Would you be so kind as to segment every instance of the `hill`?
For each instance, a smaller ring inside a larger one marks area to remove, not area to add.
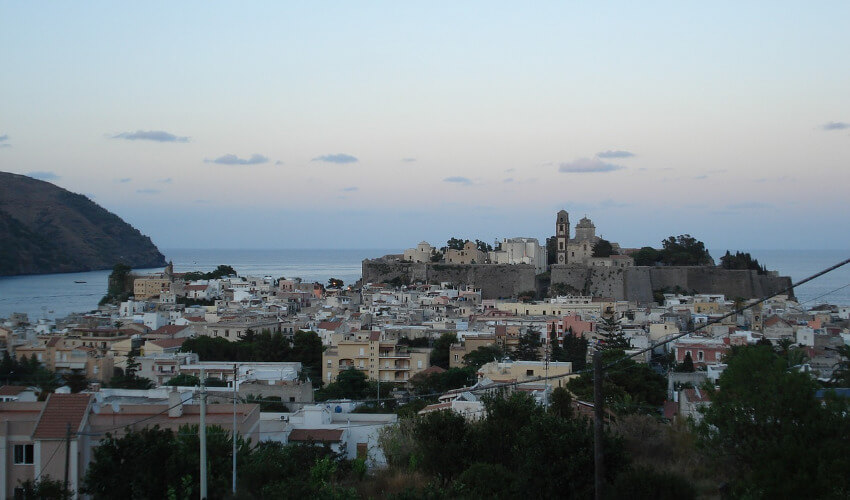
[[[112,268],[119,261],[135,268],[160,267],[166,264],[163,256],[149,238],[113,214],[82,195],[71,192],[47,182],[16,174],[0,172],[0,276],[87,271]]]

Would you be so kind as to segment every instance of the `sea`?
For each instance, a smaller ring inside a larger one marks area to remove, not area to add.
[[[304,281],[326,283],[331,278],[342,279],[347,285],[360,279],[362,260],[394,253],[401,253],[401,249],[284,249],[278,250],[256,249],[164,249],[163,253],[174,265],[175,272],[198,271],[210,271],[222,264],[230,265],[242,276],[270,276],[274,278],[300,278]],[[7,277],[0,277],[0,318],[8,318],[13,312],[26,313],[31,321],[43,318],[52,319],[64,317],[72,313],[80,313],[95,310],[99,301],[106,293],[109,270],[91,272]],[[850,257],[850,250],[747,250],[770,270],[777,270],[781,276],[790,276],[795,283]],[[797,288],[795,292],[799,301],[808,307],[824,303],[850,306],[850,263]],[[725,253],[725,249],[709,249],[716,260]],[[136,273],[142,274],[163,271],[158,269],[134,269]]]

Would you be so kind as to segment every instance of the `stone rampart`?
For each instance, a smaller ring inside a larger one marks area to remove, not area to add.
[[[757,298],[777,292],[791,285],[790,278],[768,275],[759,275],[756,271],[742,270],[729,270],[713,267],[637,267],[625,268],[587,267],[575,265],[551,266],[551,284],[564,283],[586,294],[611,297],[617,300],[628,300],[640,302],[652,302],[654,290],[681,290],[688,293],[710,293],[723,294],[731,300],[738,297],[749,298]]]
[[[536,289],[535,269],[533,265],[523,264],[518,265],[498,264],[467,264],[419,263],[375,259],[373,260],[364,260],[362,264],[362,283],[377,283],[397,280],[404,283],[413,283],[418,281],[435,284],[442,282],[449,282],[455,285],[469,285],[482,290],[482,297],[486,299],[515,297],[518,293]]]
[[[588,267],[574,264],[551,266],[550,284],[563,283],[582,293],[644,303],[652,302],[654,290],[680,290],[690,293],[712,293],[723,294],[728,298],[757,298],[777,292],[791,285],[791,278],[768,275],[759,275],[756,271],[738,270],[729,270],[713,267],[636,267],[624,268],[602,267]],[[449,282],[455,285],[467,285],[482,289],[483,298],[508,298],[529,290],[539,289],[533,265],[413,263],[395,260],[376,259],[362,261],[362,283],[393,282],[409,283],[420,282],[432,283]]]

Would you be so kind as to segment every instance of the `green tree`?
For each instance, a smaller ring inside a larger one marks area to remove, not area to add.
[[[713,453],[730,477],[733,496],[752,498],[847,498],[850,494],[850,420],[847,400],[829,396],[822,403],[814,397],[819,385],[808,374],[789,368],[787,362],[766,346],[742,346],[734,349],[727,358],[727,367],[718,380],[719,390],[710,392],[712,404],[704,410],[704,417],[699,428],[702,444]]]
[[[572,368],[574,372],[584,370],[586,365],[588,346],[588,341],[582,336],[576,337],[570,329],[563,337],[563,361],[567,361],[572,363]]]
[[[131,275],[131,267],[122,263],[116,263],[108,279],[107,294],[100,300],[99,305],[103,305],[109,303],[117,303],[125,300],[130,296],[132,288]]]
[[[841,387],[845,388],[850,387],[850,346],[844,345],[836,349],[840,357],[840,361],[833,367],[833,375],[830,381],[835,387]],[[792,366],[802,363],[797,362],[792,364],[790,360],[789,363]],[[800,349],[793,349],[793,351],[803,351]]]
[[[475,242],[478,250],[485,253],[493,251],[493,247],[489,244],[483,241],[476,239]]]
[[[72,393],[78,393],[84,390],[88,387],[88,381],[83,370],[76,369],[62,376],[64,382],[70,389]]]
[[[602,317],[602,321],[597,323],[597,330],[599,338],[599,344],[597,348],[600,350],[624,350],[630,348],[630,342],[623,332],[620,320],[612,316]]]
[[[612,245],[609,241],[604,239],[600,239],[594,244],[592,256],[595,257],[600,257],[604,258],[609,257],[615,252]]]
[[[687,234],[675,236],[670,236],[662,242],[663,248],[663,253],[662,262],[668,265],[685,266],[693,266],[708,265],[712,263],[712,259],[703,242],[699,241]]]
[[[636,266],[657,266],[662,260],[663,256],[663,252],[651,247],[643,247],[639,250],[631,254],[632,257]]]
[[[342,288],[344,284],[343,280],[336,278],[329,278],[328,283],[328,288]]]
[[[551,402],[549,408],[549,412],[562,418],[572,418],[573,414],[572,403],[573,399],[571,394],[565,387],[557,387],[552,391],[551,398]]]
[[[489,345],[480,347],[473,351],[463,356],[464,365],[469,368],[475,371],[481,368],[484,364],[502,359],[504,355],[503,350],[496,345]]]
[[[695,369],[692,357],[690,352],[686,352],[685,358],[681,364],[676,367],[676,372],[694,372]]]
[[[449,362],[450,348],[452,344],[457,343],[457,337],[455,333],[443,333],[435,342],[431,354],[431,365],[435,366],[439,366],[448,370],[450,364]]]
[[[53,500],[74,498],[74,490],[66,489],[63,481],[52,479],[49,475],[45,475],[35,480],[29,479],[19,483],[23,500]]]
[[[517,345],[513,353],[517,360],[528,361],[541,361],[541,356],[540,349],[542,345],[539,332],[531,327],[526,332],[519,337]]]
[[[330,399],[362,399],[371,397],[375,394],[370,385],[364,372],[352,367],[340,372],[335,382],[328,384],[316,393],[316,399],[320,401]]]
[[[169,379],[164,385],[171,386],[176,386],[191,387],[200,386],[200,381],[199,377],[184,373],[181,373]]]
[[[453,237],[447,241],[446,249],[462,250],[467,240]]]
[[[630,358],[623,359],[625,352],[616,350],[601,351],[604,366],[616,361],[617,363],[605,371],[603,382],[603,388],[606,404],[618,413],[656,413],[658,407],[662,405],[666,398],[667,380],[644,363],[638,363]],[[593,379],[591,373],[587,372],[567,382],[567,388],[581,400],[586,401],[593,401]]]
[[[565,361],[565,353],[558,338],[557,333],[556,326],[553,322],[551,329],[549,333],[549,360],[558,362],[561,361]]]
[[[415,453],[421,468],[427,472],[433,474],[444,481],[448,481],[465,469],[469,462],[471,429],[464,417],[452,411],[443,411],[429,412],[415,422],[413,431],[416,447]]]

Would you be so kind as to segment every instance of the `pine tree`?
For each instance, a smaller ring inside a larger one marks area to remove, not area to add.
[[[540,350],[541,344],[539,332],[531,328],[529,328],[526,333],[520,336],[517,347],[514,352],[515,357],[519,360],[526,361],[541,361]]]
[[[586,366],[586,362],[588,343],[586,339],[583,336],[577,337],[571,333],[564,336],[563,360],[572,363],[572,368],[573,372],[583,370]]]
[[[549,342],[550,344],[550,361],[564,361],[564,351],[560,344],[557,336],[556,325],[553,323],[550,334]]]
[[[600,339],[598,349],[601,350],[624,350],[630,348],[630,340],[624,336],[619,320],[611,316],[608,317],[604,317],[602,321],[597,324],[598,335]]]
[[[694,364],[690,352],[686,352],[685,358],[682,363],[678,366],[676,371],[681,372],[694,372],[695,370]]]

